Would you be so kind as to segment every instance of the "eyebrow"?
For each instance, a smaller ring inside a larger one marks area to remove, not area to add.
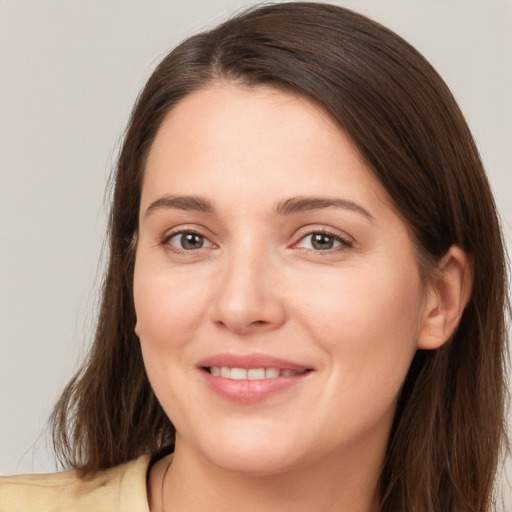
[[[360,205],[350,200],[338,198],[314,197],[297,196],[280,202],[275,206],[274,211],[276,215],[290,215],[292,214],[323,209],[331,207],[340,208],[356,212],[362,214],[370,220],[375,221],[373,215]],[[211,202],[203,198],[196,196],[176,196],[164,195],[150,204],[145,213],[146,218],[155,211],[163,209],[177,209],[211,214],[215,214],[215,208]]]
[[[372,214],[359,204],[350,200],[338,198],[312,197],[307,197],[299,196],[288,199],[277,204],[275,208],[275,213],[278,215],[287,215],[307,211],[318,210],[332,207],[345,209],[359,213],[363,215],[373,222],[375,219]]]
[[[170,196],[166,195],[152,202],[145,212],[145,217],[147,217],[154,212],[161,209],[178,209],[188,211],[194,211],[213,214],[215,210],[212,203],[205,199],[195,196]]]

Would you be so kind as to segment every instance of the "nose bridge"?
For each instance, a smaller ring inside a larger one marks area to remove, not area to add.
[[[263,241],[247,237],[234,246],[228,252],[219,281],[214,307],[214,321],[237,333],[245,333],[251,331],[278,327],[284,320],[284,305],[280,297],[279,286],[275,264]]]

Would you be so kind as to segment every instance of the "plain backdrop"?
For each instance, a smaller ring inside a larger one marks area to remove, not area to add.
[[[248,2],[231,0],[0,0],[0,467],[0,473],[50,471],[56,468],[50,451],[45,450],[44,424],[54,403],[91,339],[97,298],[98,266],[105,225],[104,191],[132,105],[142,85],[163,55],[183,38],[223,20]],[[489,175],[510,245],[512,218],[512,2],[508,0],[342,0],[330,2],[349,7],[378,20],[407,39],[429,59],[451,87],[471,127]]]

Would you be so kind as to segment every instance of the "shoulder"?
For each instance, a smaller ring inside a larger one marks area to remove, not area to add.
[[[75,470],[46,474],[20,475],[8,477],[0,477],[0,512],[37,512],[41,511],[62,512],[118,512],[149,512],[147,500],[146,479],[147,470],[150,462],[150,456],[143,456],[135,460],[111,469],[103,470],[84,478],[80,478]]]

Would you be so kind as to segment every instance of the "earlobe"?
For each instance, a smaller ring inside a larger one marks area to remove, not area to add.
[[[451,246],[447,253],[440,261],[434,282],[430,285],[427,295],[424,313],[418,340],[418,348],[428,350],[437,349],[448,341],[455,331],[458,325],[471,294],[473,279],[472,268],[467,254],[457,246]]]

